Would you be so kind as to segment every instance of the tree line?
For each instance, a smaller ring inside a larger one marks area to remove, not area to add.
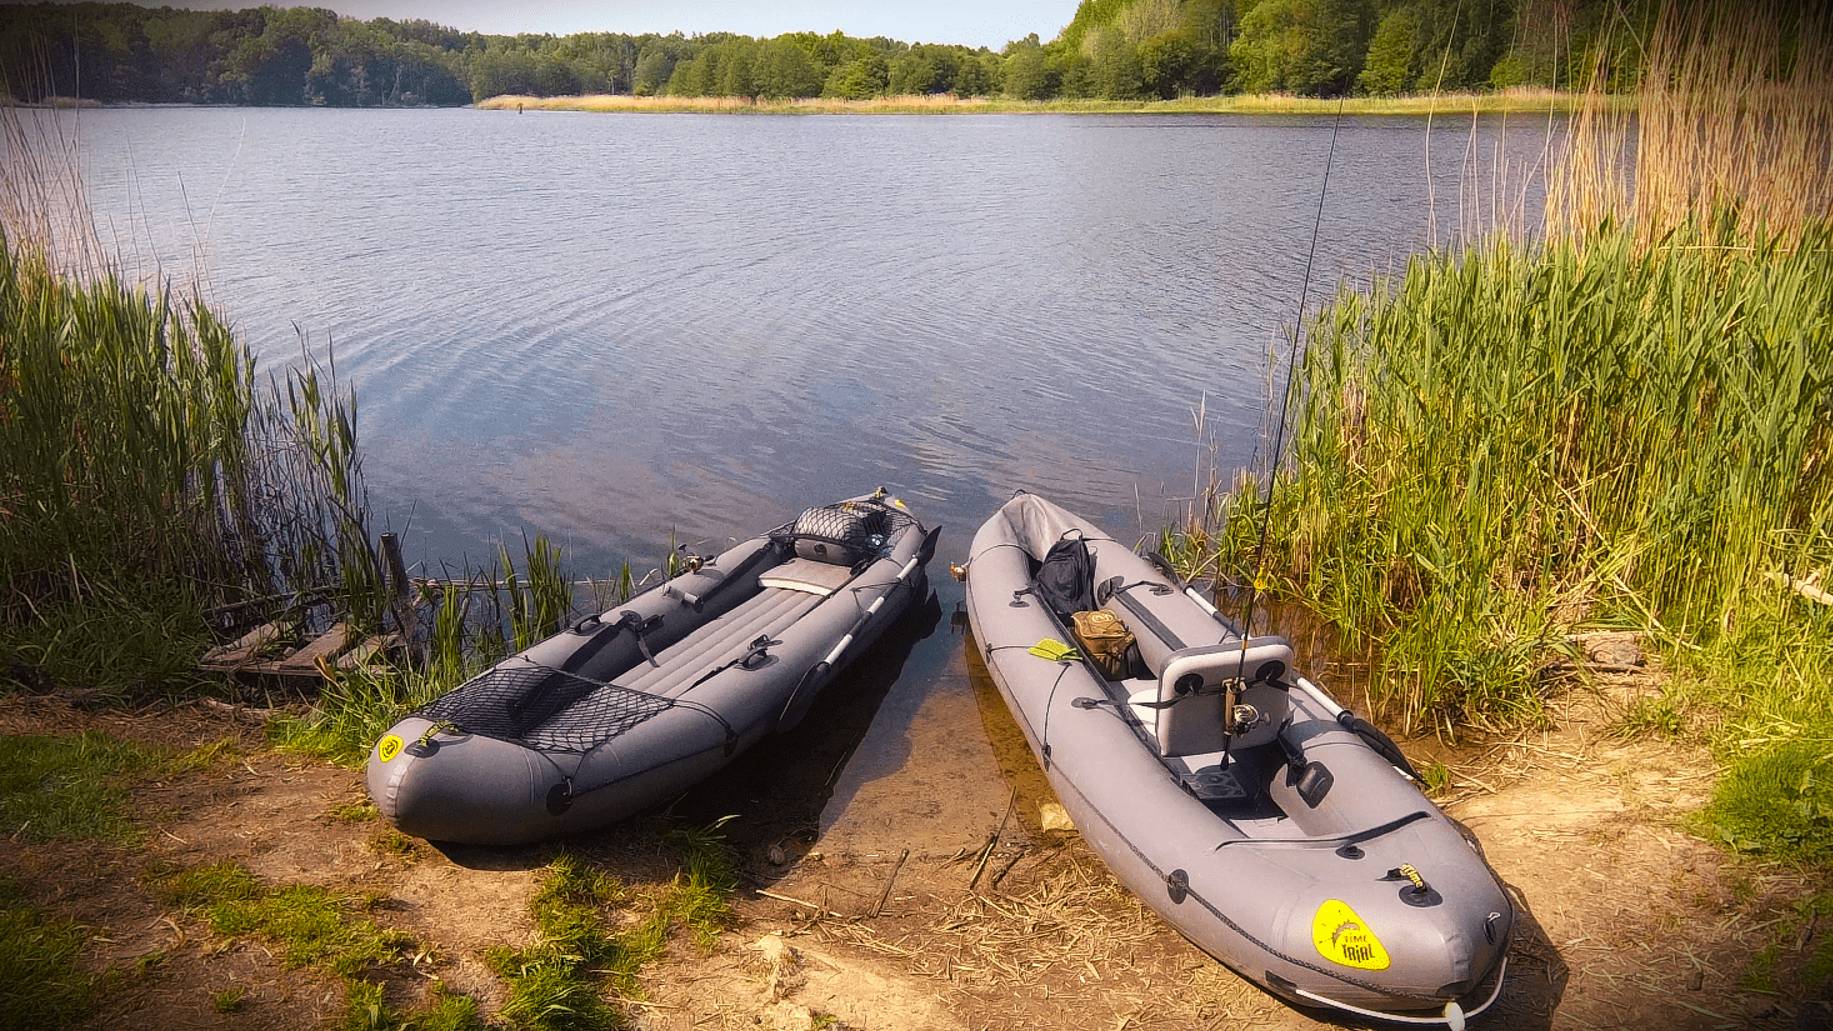
[[[501,35],[465,32],[421,20],[353,19],[323,9],[262,7],[233,11],[151,9],[129,4],[36,4],[0,7],[0,86],[15,97],[78,96],[102,101],[350,106],[459,105],[506,93],[544,96],[592,93],[770,99],[924,94],[1134,100],[1235,92],[1287,92],[1317,96],[1575,85],[1601,65],[1619,86],[1634,85],[1634,28],[1650,20],[1656,0],[1083,0],[1069,25],[1047,43],[1034,34],[998,49],[800,32],[765,39],[733,34],[582,33]]]

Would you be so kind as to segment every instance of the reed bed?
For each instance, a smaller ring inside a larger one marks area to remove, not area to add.
[[[476,107],[493,110],[551,110],[614,113],[832,114],[1018,114],[1035,113],[1148,114],[1335,114],[1340,108],[1346,114],[1403,115],[1572,112],[1578,109],[1584,99],[1575,94],[1542,89],[1516,89],[1497,92],[1347,98],[1343,101],[1278,94],[1197,96],[1167,100],[1131,101],[1068,99],[1029,101],[1000,97],[963,97],[950,94],[895,96],[856,100],[817,98],[678,97],[621,95],[535,96],[507,95],[480,100]],[[1629,98],[1611,97],[1602,103],[1611,110],[1627,109]]]
[[[1373,699],[1409,729],[1502,726],[1540,719],[1548,692],[1569,667],[1572,633],[1600,627],[1643,630],[1672,674],[1662,701],[1710,736],[1727,765],[1707,825],[1734,846],[1833,857],[1833,611],[1822,588],[1833,578],[1833,195],[1827,174],[1833,154],[1833,53],[1826,24],[1779,4],[1757,10],[1676,4],[1650,39],[1637,121],[1623,121],[1600,94],[1574,118],[1551,176],[1545,237],[1493,236],[1458,251],[1426,254],[1362,292],[1344,292],[1309,322],[1308,358],[1290,379],[1295,421],[1265,509],[1261,482],[1248,477],[1163,541],[1187,567],[1307,604],[1374,655]],[[1271,531],[1263,568],[1256,547],[1263,518]]]
[[[224,320],[195,294],[182,294],[164,282],[132,284],[106,265],[89,275],[57,266],[48,252],[0,227],[0,468],[0,507],[6,514],[0,561],[0,677],[41,689],[62,683],[114,693],[181,688],[210,637],[209,611],[244,621],[268,617],[308,595],[337,599],[342,608],[379,623],[379,574],[369,546],[353,395],[338,388],[333,369],[310,361],[264,381]]]

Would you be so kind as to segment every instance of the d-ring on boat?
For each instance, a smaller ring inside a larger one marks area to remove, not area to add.
[[[1379,1020],[1460,1028],[1499,996],[1514,914],[1511,898],[1464,831],[1421,794],[1394,742],[1293,671],[1291,647],[1280,637],[1243,638],[1201,594],[1180,581],[1162,559],[1145,559],[1065,510],[1037,496],[1019,493],[977,532],[965,571],[968,617],[988,669],[1076,827],[1119,879],[1188,939],[1248,979],[1301,1006],[1326,1007]],[[1070,628],[1115,627],[1107,642],[1133,640],[1100,653]]]

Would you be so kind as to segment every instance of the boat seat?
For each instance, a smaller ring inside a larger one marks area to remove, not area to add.
[[[1251,747],[1272,741],[1290,704],[1284,688],[1271,683],[1291,668],[1293,654],[1287,641],[1277,637],[1252,638],[1244,650],[1239,640],[1183,649],[1167,656],[1154,689],[1128,695],[1131,708],[1151,730],[1161,756],[1172,757],[1217,752],[1223,747],[1225,686],[1235,679],[1249,684],[1238,700],[1253,707],[1262,715],[1252,730],[1231,740],[1232,746]],[[1157,702],[1155,709],[1142,703]]]
[[[849,567],[802,557],[796,557],[777,565],[760,576],[758,582],[762,588],[802,592],[820,597],[827,597],[846,584],[852,575]]]
[[[1134,678],[1122,682],[1121,686],[1127,690],[1127,700],[1129,708],[1150,735],[1156,735],[1158,686],[1155,680],[1144,678]]]

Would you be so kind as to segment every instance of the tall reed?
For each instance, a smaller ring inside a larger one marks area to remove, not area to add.
[[[247,623],[291,609],[302,593],[330,596],[368,625],[380,625],[383,592],[369,537],[353,394],[338,385],[333,364],[305,360],[275,376],[259,377],[254,357],[201,295],[159,275],[133,281],[97,245],[68,141],[57,126],[28,129],[13,110],[0,110],[7,161],[0,175],[0,510],[0,677],[39,686],[63,681],[112,690],[183,686],[208,637],[207,609]]]
[[[1278,470],[1269,514],[1253,488],[1226,493],[1216,513],[1168,541],[1192,566],[1206,564],[1239,583],[1253,571],[1255,532],[1263,514],[1272,521],[1271,586],[1308,603],[1379,653],[1378,700],[1411,725],[1487,724],[1534,717],[1573,630],[1596,625],[1644,627],[1682,655],[1701,655],[1741,638],[1751,623],[1812,606],[1799,598],[1778,605],[1778,587],[1833,570],[1833,189],[1826,176],[1833,137],[1833,54],[1825,23],[1777,4],[1754,11],[1682,5],[1667,13],[1649,41],[1637,122],[1625,122],[1599,93],[1572,122],[1550,185],[1545,238],[1490,238],[1460,252],[1424,254],[1365,293],[1344,293],[1310,324],[1309,358],[1293,377],[1297,415],[1292,450]],[[1725,681],[1700,673],[1698,695],[1735,720]],[[1797,612],[1785,625],[1797,628],[1820,614]]]

